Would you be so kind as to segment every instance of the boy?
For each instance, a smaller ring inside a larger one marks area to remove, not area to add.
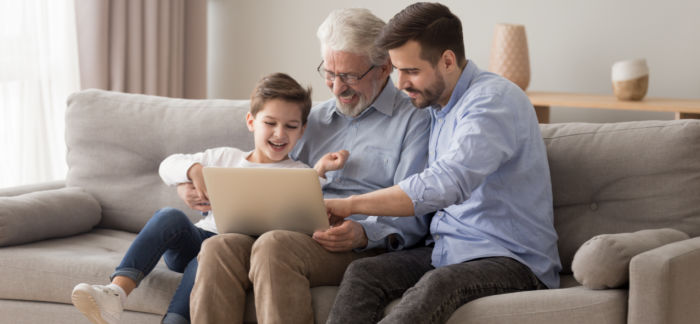
[[[137,236],[111,278],[111,283],[105,286],[82,283],[75,287],[72,294],[72,303],[94,323],[117,323],[128,295],[155,266],[162,255],[169,269],[183,273],[183,278],[175,293],[162,323],[189,323],[189,296],[194,282],[197,266],[197,255],[204,240],[218,233],[214,221],[214,216],[210,211],[207,193],[202,174],[202,168],[206,166],[229,167],[259,167],[308,168],[306,164],[289,159],[288,155],[303,133],[311,106],[311,89],[305,90],[293,79],[286,74],[276,73],[265,77],[259,81],[251,96],[251,108],[246,117],[247,128],[254,133],[255,149],[249,153],[230,147],[215,148],[193,154],[173,154],[161,162],[159,173],[164,182],[169,185],[191,182],[198,195],[196,202],[188,205],[192,208],[201,211],[206,217],[193,225],[182,211],[172,208],[158,210]],[[348,156],[348,151],[343,150],[323,156],[314,166],[320,177],[324,178],[325,172],[342,168]]]

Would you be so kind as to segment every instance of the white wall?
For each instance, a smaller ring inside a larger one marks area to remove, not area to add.
[[[540,0],[449,1],[442,1],[462,20],[467,56],[482,68],[487,68],[494,25],[498,23],[525,24],[528,40],[532,75],[529,90],[611,94],[610,67],[617,60],[631,58],[646,58],[650,71],[649,97],[700,98],[700,0],[590,0],[586,1]],[[350,1],[328,0],[209,0],[209,98],[247,98],[258,78],[272,72],[286,72],[304,84],[313,85],[315,100],[325,100],[332,95],[315,71],[321,59],[319,45],[315,35],[317,27],[332,9],[347,7],[366,7],[385,21],[414,1],[394,0],[390,1],[368,0]],[[551,112],[551,122],[579,121],[598,122],[650,119],[673,119],[673,113],[615,111],[593,109],[555,108]]]

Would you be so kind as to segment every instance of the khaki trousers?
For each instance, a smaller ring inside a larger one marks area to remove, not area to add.
[[[341,281],[345,270],[352,261],[364,257],[378,255],[379,251],[349,252],[336,253],[327,251],[308,235],[295,232],[277,230],[265,233],[256,240],[249,236],[238,234],[222,234],[207,239],[202,246],[198,259],[199,265],[190,299],[192,323],[242,323],[244,315],[246,292],[252,286],[254,290],[257,323],[314,323],[310,288],[315,286],[338,285]]]

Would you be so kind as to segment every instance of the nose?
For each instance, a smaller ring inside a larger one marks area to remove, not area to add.
[[[334,81],[327,81],[332,83],[330,84],[332,90],[335,95],[339,95],[343,92],[347,90],[348,86],[338,77],[336,77]]]
[[[408,77],[406,73],[399,70],[397,73],[397,88],[401,90],[409,87],[410,83],[408,79]]]
[[[286,134],[286,132],[284,127],[285,126],[280,123],[274,129],[273,135],[278,138],[281,138],[285,136]]]

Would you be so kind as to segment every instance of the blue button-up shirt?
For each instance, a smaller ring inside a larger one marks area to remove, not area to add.
[[[392,186],[409,176],[424,170],[427,164],[427,151],[430,118],[428,111],[415,109],[407,96],[396,88],[389,78],[387,84],[372,104],[356,117],[349,117],[339,112],[336,107],[336,101],[332,99],[316,106],[311,111],[304,134],[291,153],[291,158],[313,166],[325,153],[346,149],[351,153],[343,169],[326,172],[327,182],[323,189],[325,198],[337,198],[364,193]],[[349,217],[362,225],[368,238],[367,249],[379,247],[395,250],[416,244],[428,234],[428,216],[414,217],[383,217],[360,215],[353,215]],[[389,235],[399,240],[389,244]]]
[[[439,267],[485,257],[504,256],[513,258],[528,266],[543,283],[551,288],[558,287],[560,266],[557,248],[557,235],[553,226],[552,191],[547,156],[534,110],[528,98],[517,86],[497,75],[480,70],[473,62],[468,62],[446,106],[431,108],[431,128],[429,146],[429,164],[426,170],[403,181],[399,185],[412,200],[416,214],[437,211],[431,221],[430,232],[435,244],[432,255],[432,266]]]

